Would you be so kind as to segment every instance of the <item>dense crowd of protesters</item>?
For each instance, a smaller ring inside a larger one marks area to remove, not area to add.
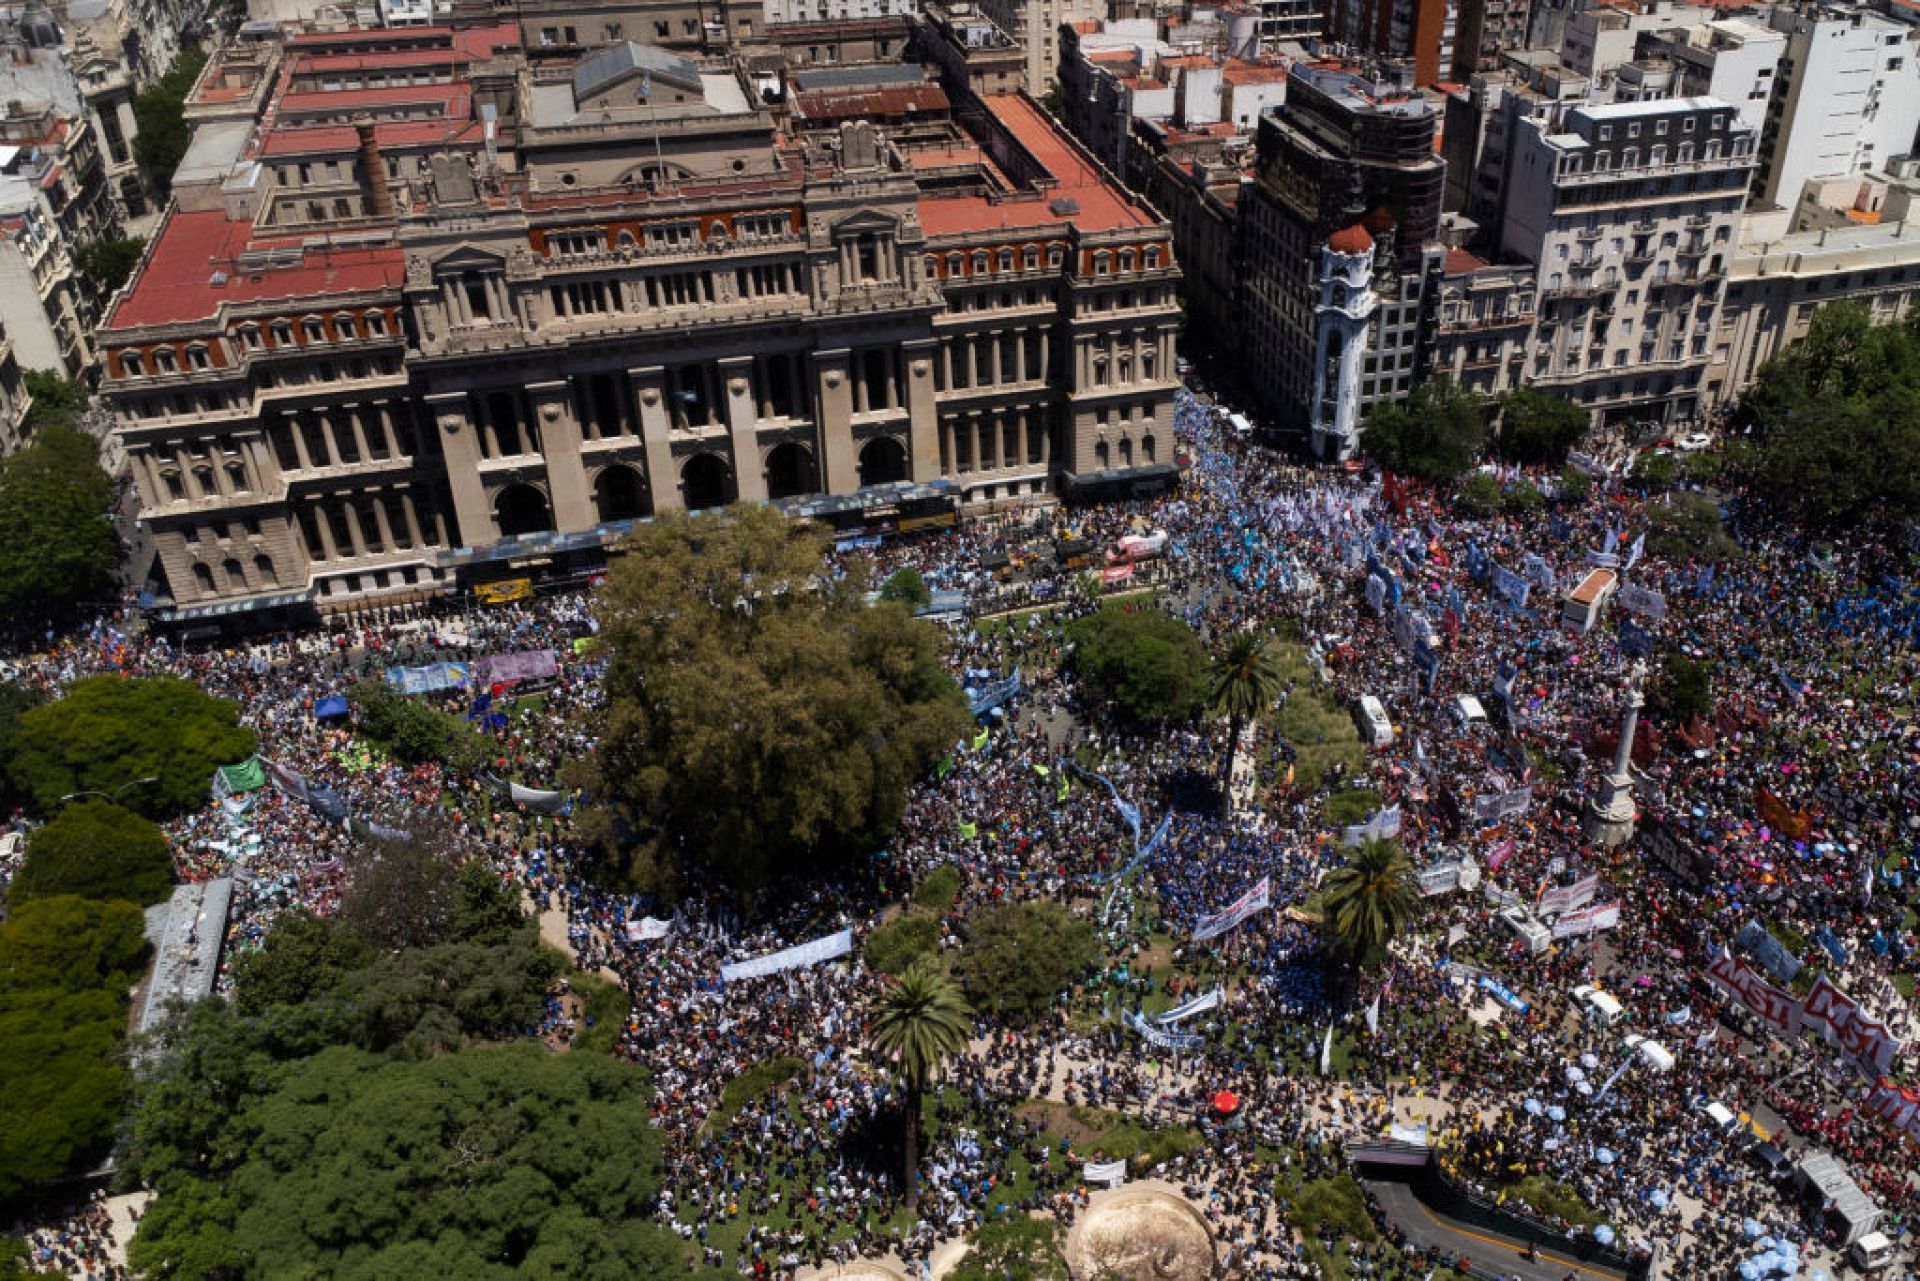
[[[1603,470],[1587,495],[1523,516],[1469,517],[1397,482],[1297,468],[1225,436],[1211,407],[1183,395],[1176,424],[1191,465],[1177,493],[1093,508],[1032,511],[833,555],[835,568],[869,555],[879,577],[907,567],[969,603],[950,628],[953,670],[976,681],[1020,668],[1027,683],[979,748],[967,743],[914,791],[886,856],[833,880],[776,885],[744,913],[723,889],[665,906],[587,879],[569,815],[514,802],[505,785],[558,789],[566,763],[591,752],[601,694],[590,592],[576,589],[460,615],[372,616],[317,633],[223,647],[180,647],[103,622],[17,664],[23,680],[49,688],[91,672],[178,673],[239,704],[265,759],[330,792],[332,809],[269,786],[170,825],[182,877],[237,877],[225,972],[292,905],[330,912],[353,865],[354,839],[337,814],[392,829],[446,814],[478,857],[558,914],[582,968],[612,970],[632,997],[618,1052],[651,1069],[668,1175],[658,1213],[710,1263],[762,1277],[865,1252],[919,1260],[993,1216],[1044,1210],[1069,1221],[1088,1198],[1079,1166],[1102,1155],[1095,1140],[1063,1144],[1025,1104],[1037,1098],[1196,1129],[1203,1142],[1158,1169],[1204,1207],[1225,1256],[1251,1277],[1313,1276],[1307,1241],[1283,1227],[1287,1184],[1339,1171],[1344,1144],[1422,1116],[1448,1170],[1463,1186],[1547,1219],[1512,1188],[1535,1174],[1565,1185],[1631,1250],[1661,1244],[1685,1275],[1719,1275],[1754,1252],[1749,1227],[1817,1249],[1831,1225],[1740,1157],[1741,1136],[1710,1125],[1699,1103],[1779,1117],[1783,1141],[1837,1153],[1903,1229],[1919,1205],[1911,1147],[1859,1106],[1863,1082],[1823,1048],[1772,1041],[1704,981],[1704,967],[1752,920],[1818,946],[1807,956],[1907,1043],[1920,1032],[1892,977],[1914,969],[1913,888],[1902,866],[1920,822],[1910,791],[1916,667],[1903,550],[1868,538],[1818,551],[1756,507],[1730,512],[1744,554],[1723,565],[1642,537],[1662,504]],[[1109,964],[1035,1027],[979,1022],[974,1048],[949,1068],[915,1219],[876,1120],[899,1105],[899,1086],[862,1056],[863,1015],[885,980],[851,960],[724,984],[719,967],[852,927],[860,937],[921,878],[948,863],[963,873],[941,946],[957,946],[969,911],[1002,899],[1056,898],[1100,919]],[[1055,551],[1165,529],[1169,553],[1134,576],[1211,644],[1244,627],[1278,627],[1311,654],[1318,676],[1280,698],[1381,699],[1397,732],[1351,776],[1295,777],[1293,745],[1262,725],[1237,746],[1252,783],[1228,816],[1218,802],[1224,723],[1146,730],[1113,717],[1071,675],[1069,624],[1101,606],[1097,586]],[[491,729],[487,768],[469,773],[389,762],[315,708],[355,678],[400,666],[542,649],[558,656],[558,675]],[[1319,815],[1333,791],[1373,791],[1418,867],[1449,859],[1478,869],[1481,885],[1428,897],[1416,932],[1350,992],[1331,991],[1318,928],[1300,909],[1344,846]],[[1714,712],[1683,726],[1650,710],[1637,783],[1644,817],[1681,833],[1698,866],[1683,878],[1586,838],[1581,809],[1608,762],[1636,649],[1684,651],[1711,663]],[[1496,928],[1494,911],[1592,873],[1623,906],[1618,926],[1535,955]],[[1557,624],[1557,595],[1592,564],[1591,548],[1664,597],[1665,618],[1614,616],[1584,634]],[[1220,1004],[1176,1029],[1199,1040],[1177,1055],[1145,1043],[1124,1021],[1218,987]],[[30,1238],[44,1261],[80,1272],[95,1265],[94,1207]],[[1360,589],[1372,565],[1433,625],[1418,652]],[[1192,944],[1193,927],[1266,877],[1273,905],[1217,939]],[[727,1085],[754,1065],[792,1058],[788,1079],[717,1118]],[[1681,1062],[1671,1077],[1621,1062],[1623,1029],[1658,1036]],[[1395,1240],[1355,1256],[1357,1275],[1420,1275],[1420,1256]],[[1521,566],[1549,570],[1520,609],[1491,591],[1485,565]],[[1627,1007],[1622,1026],[1579,1018],[1570,991],[1596,981]],[[1137,847],[1108,786],[1162,836],[1133,879],[1115,884]],[[1531,803],[1498,825],[1475,822],[1476,799],[1529,783]],[[1807,829],[1782,832],[1755,809],[1762,788]],[[1463,693],[1493,709],[1485,727],[1454,718]],[[1222,1089],[1241,1101],[1230,1117],[1212,1105]]]

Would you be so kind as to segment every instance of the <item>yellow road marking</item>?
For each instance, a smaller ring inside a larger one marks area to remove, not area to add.
[[[1466,1230],[1438,1218],[1416,1197],[1412,1197],[1414,1203],[1431,1222],[1445,1230],[1460,1236],[1509,1251],[1524,1259],[1522,1247],[1518,1247],[1507,1241]],[[1616,1281],[1613,1274],[1590,1268],[1574,1260],[1557,1258],[1544,1252],[1539,1252],[1537,1261],[1557,1266],[1566,1266],[1588,1275],[1605,1278],[1609,1281]]]

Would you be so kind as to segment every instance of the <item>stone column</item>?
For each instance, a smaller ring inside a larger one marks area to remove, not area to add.
[[[673,459],[670,445],[671,417],[666,401],[666,374],[661,366],[630,369],[628,375],[636,404],[639,424],[644,443],[648,478],[654,512],[682,510],[683,502],[679,487],[679,473]]]
[[[815,401],[818,407],[816,427],[822,487],[828,493],[850,493],[859,483],[850,426],[852,413],[850,375],[850,351],[842,348],[812,353],[812,372],[816,389]]]
[[[580,429],[574,415],[570,384],[565,379],[529,384],[527,390],[539,428],[539,441],[548,480],[556,531],[564,533],[590,529],[597,520],[583,466]]]
[[[413,546],[419,548],[427,545],[428,540],[423,539],[421,526],[416,509],[416,498],[409,490],[402,489],[401,494],[401,509],[408,528]]]
[[[471,420],[471,400],[465,391],[428,394],[424,399],[438,435],[458,524],[465,538],[475,544],[492,541],[496,528],[493,511],[487,499],[478,468],[481,457],[478,435]]]
[[[388,552],[397,551],[397,546],[387,512],[383,493],[368,494],[367,501],[374,517],[376,527],[380,535],[383,549]]]
[[[741,356],[719,361],[719,371],[724,397],[725,420],[728,427],[737,497],[740,501],[766,501],[767,484],[757,445],[756,414],[753,393],[753,357]]]
[[[932,360],[942,357],[942,349],[937,339],[927,339],[902,343],[902,352],[907,368],[906,403],[909,433],[909,475],[916,483],[925,483],[940,476],[942,472],[937,400],[934,384]]]
[[[324,503],[315,502],[308,505],[315,516],[315,524],[323,550],[323,559],[330,563],[336,561],[341,557],[333,535],[328,510]]]

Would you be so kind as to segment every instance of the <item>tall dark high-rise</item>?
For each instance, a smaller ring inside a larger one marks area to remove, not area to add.
[[[1299,67],[1290,78],[1286,104],[1261,119],[1256,180],[1241,200],[1254,385],[1262,390],[1277,421],[1326,457],[1349,457],[1358,441],[1353,426],[1367,405],[1403,396],[1419,375],[1429,279],[1435,278],[1441,255],[1438,240],[1446,166],[1434,150],[1438,114],[1428,101],[1412,91],[1410,68]]]

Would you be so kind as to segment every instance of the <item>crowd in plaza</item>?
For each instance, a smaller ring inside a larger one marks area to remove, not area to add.
[[[1840,1155],[1901,1231],[1920,1209],[1911,1142],[1861,1106],[1865,1082],[1834,1054],[1770,1037],[1705,976],[1755,920],[1809,944],[1806,956],[1908,1045],[1920,1030],[1891,976],[1915,968],[1911,870],[1887,863],[1914,844],[1914,663],[1898,549],[1867,540],[1820,551],[1737,503],[1730,518],[1745,555],[1723,567],[1637,542],[1661,500],[1602,470],[1588,496],[1544,514],[1466,519],[1441,499],[1347,473],[1302,470],[1225,435],[1211,406],[1183,395],[1177,427],[1191,465],[1178,491],[1156,499],[1017,514],[854,552],[975,600],[949,628],[956,673],[1024,671],[1027,689],[914,791],[885,855],[834,880],[772,886],[746,911],[723,888],[667,906],[584,877],[569,815],[515,802],[505,784],[557,790],[567,762],[590,753],[601,682],[587,589],[456,614],[357,619],[323,634],[199,648],[121,632],[110,619],[19,665],[24,680],[50,687],[92,672],[178,673],[239,704],[266,761],[331,792],[327,807],[271,785],[171,824],[182,877],[237,876],[225,970],[293,904],[326,914],[337,902],[356,841],[340,813],[392,830],[448,814],[477,858],[524,886],[533,907],[561,911],[580,967],[617,974],[633,1003],[617,1051],[651,1070],[667,1159],[659,1215],[714,1264],[763,1277],[859,1252],[919,1259],[992,1217],[1040,1210],[1069,1221],[1088,1197],[1080,1166],[1100,1153],[1061,1145],[1021,1103],[1040,1097],[1197,1129],[1202,1142],[1158,1170],[1204,1206],[1223,1249],[1252,1277],[1313,1276],[1276,1182],[1337,1173],[1345,1143],[1382,1136],[1416,1099],[1431,1142],[1461,1186],[1547,1219],[1510,1190],[1524,1173],[1565,1184],[1629,1253],[1661,1246],[1687,1276],[1721,1275],[1756,1252],[1748,1225],[1812,1251],[1830,1241],[1822,1216],[1764,1177],[1695,1106],[1710,1099],[1780,1118],[1786,1141]],[[942,943],[956,947],[968,912],[1003,899],[1053,898],[1100,918],[1110,963],[1036,1027],[977,1022],[975,1047],[948,1069],[916,1223],[873,1120],[898,1102],[899,1087],[862,1054],[862,1014],[887,981],[853,959],[724,983],[720,966],[851,928],[861,937],[926,874],[951,863],[963,876]],[[1143,528],[1167,530],[1170,554],[1138,577],[1209,645],[1245,626],[1282,626],[1325,675],[1283,697],[1383,700],[1398,732],[1350,778],[1293,778],[1293,745],[1258,726],[1240,746],[1255,770],[1250,802],[1223,816],[1211,787],[1229,747],[1224,722],[1146,731],[1110,717],[1065,666],[1069,623],[1100,606],[1096,591],[1045,551],[1070,540],[1102,547]],[[1503,602],[1474,569],[1541,559],[1567,587],[1600,548],[1665,600],[1665,617],[1632,619],[1655,653],[1672,647],[1712,662],[1714,714],[1701,725],[1649,724],[1638,784],[1643,820],[1678,832],[1700,861],[1690,877],[1654,866],[1638,843],[1607,851],[1586,838],[1580,810],[1607,766],[1633,661],[1615,617],[1582,634],[1557,624],[1556,591],[1536,586],[1528,609]],[[315,708],[366,672],[528,650],[552,650],[558,673],[491,733],[487,768],[469,774],[384,760]],[[1335,993],[1306,905],[1321,875],[1344,858],[1340,832],[1319,819],[1327,795],[1358,786],[1376,793],[1416,866],[1471,862],[1481,884],[1427,897],[1417,931],[1349,993]],[[1618,924],[1534,955],[1493,923],[1502,903],[1529,904],[1594,872]],[[1372,564],[1434,623],[1431,677],[1361,590]],[[1218,986],[1221,1003],[1175,1028],[1198,1041],[1177,1053],[1145,1043],[1126,1022]],[[727,1084],[748,1068],[786,1055],[800,1062],[790,1080],[713,1126]],[[1193,928],[1266,877],[1273,905],[1211,941],[1191,942]],[[1653,1034],[1679,1061],[1670,1075],[1623,1061],[1623,1031]],[[1162,836],[1124,887],[1115,883],[1137,848],[1107,784]],[[1597,981],[1626,1008],[1613,1026],[1578,1017],[1571,989]],[[1532,801],[1494,826],[1475,821],[1475,801],[1526,782]],[[978,601],[1010,595],[1048,606],[994,628],[976,626]],[[1422,1274],[1390,1241],[1355,1262],[1366,1276]],[[87,1216],[35,1244],[87,1259]],[[1463,730],[1452,711],[1462,693],[1486,702],[1494,723]],[[1009,548],[1023,561],[1014,591],[980,566]],[[1798,827],[1760,816],[1761,788]],[[1242,1101],[1231,1121],[1209,1102],[1224,1089]]]

